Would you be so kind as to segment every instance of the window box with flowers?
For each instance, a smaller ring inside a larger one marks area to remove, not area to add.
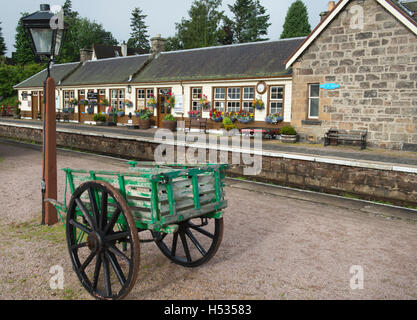
[[[224,113],[216,110],[214,110],[210,112],[210,119],[215,122],[222,122],[224,117]]]
[[[255,109],[260,111],[265,109],[265,105],[261,98],[258,98],[253,100],[253,105]]]
[[[200,118],[201,116],[201,111],[197,110],[191,110],[193,111],[189,111],[188,114],[190,118]]]
[[[121,108],[118,108],[117,111],[117,116],[120,117],[124,117],[125,115],[125,110]]]
[[[254,121],[254,114],[252,113],[247,112],[243,111],[240,111],[237,115],[237,120],[242,123],[245,124],[250,123]]]
[[[272,114],[268,115],[265,119],[265,122],[269,124],[277,124],[283,122],[284,119],[282,114],[280,113],[274,113],[276,114]]]
[[[205,95],[204,94],[200,100],[200,106],[203,111],[206,112],[210,111],[210,102],[208,100],[207,96]]]

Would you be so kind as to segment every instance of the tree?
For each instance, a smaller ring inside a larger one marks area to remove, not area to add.
[[[16,29],[15,42],[14,46],[16,50],[12,57],[15,63],[24,65],[30,63],[35,63],[35,57],[33,52],[32,47],[31,41],[29,36],[23,25],[22,21],[20,18]],[[28,15],[28,13],[21,13],[21,17],[24,17]]]
[[[269,39],[262,37],[268,34],[268,29],[271,24],[269,22],[270,16],[266,14],[266,9],[260,4],[259,0],[236,0],[235,5],[229,5],[229,8],[234,16],[232,20],[233,22],[232,28],[235,43],[243,43],[261,41]]]
[[[234,36],[233,25],[233,21],[226,16],[224,16],[223,19],[223,25],[219,38],[219,43],[223,45],[229,45],[234,43]]]
[[[140,48],[148,52],[150,51],[149,35],[148,34],[147,27],[145,23],[145,18],[148,16],[141,13],[144,13],[139,8],[135,8],[132,13],[131,22],[131,30],[132,28],[131,36],[127,43],[128,47],[135,48]]]
[[[106,45],[117,46],[118,42],[113,36],[111,32],[106,31],[101,24],[90,20],[86,18],[78,19],[76,24],[75,29],[77,35],[77,39],[75,41],[76,47],[78,50],[85,48],[91,48],[93,44],[101,44]]]
[[[309,23],[308,11],[306,6],[302,0],[296,0],[290,7],[287,13],[284,25],[282,34],[281,35],[281,39],[298,37],[310,35],[311,31],[311,27]]]
[[[221,37],[221,23],[224,16],[224,12],[217,9],[222,5],[222,0],[195,0],[192,5],[190,10],[188,11],[189,15],[189,19],[183,18],[181,22],[176,24],[177,36],[180,46],[185,49],[206,47],[218,45]]]
[[[165,51],[173,51],[182,50],[184,49],[177,35],[172,37],[168,37],[167,39]]]
[[[67,29],[65,34],[65,38],[61,50],[61,54],[56,60],[57,63],[62,63],[78,61],[79,59],[79,50],[76,45],[77,33],[76,27],[79,15],[78,12],[72,10],[72,4],[71,0],[66,0],[63,6],[64,16],[65,22]]]
[[[0,56],[4,56],[6,53],[7,49],[4,38],[2,34],[1,21],[0,23]]]

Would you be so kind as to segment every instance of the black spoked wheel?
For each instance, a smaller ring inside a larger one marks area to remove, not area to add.
[[[171,234],[154,233],[155,242],[164,255],[169,258],[172,262],[185,267],[198,267],[207,262],[215,255],[222,241],[224,224],[223,223],[223,218],[218,219],[200,218],[196,218],[180,223],[178,232]]]
[[[66,233],[69,251],[74,270],[85,289],[96,299],[109,300],[123,299],[131,290],[136,282],[139,266],[140,249],[137,228],[130,210],[120,192],[107,183],[95,181],[85,183],[78,188],[72,196],[67,215]]]

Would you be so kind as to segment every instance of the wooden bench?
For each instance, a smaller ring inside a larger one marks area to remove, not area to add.
[[[350,131],[335,129],[336,128],[332,128],[325,134],[325,138],[324,146],[328,146],[332,144],[336,144],[337,145],[342,141],[359,142],[361,146],[361,150],[367,149],[366,148],[366,141],[368,132],[367,129],[363,130],[350,130]]]
[[[189,130],[194,129],[204,130],[204,133],[206,133],[207,127],[207,119],[205,118],[190,118],[188,121],[188,126],[187,126]]]

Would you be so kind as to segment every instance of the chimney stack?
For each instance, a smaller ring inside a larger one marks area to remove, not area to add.
[[[122,46],[121,44],[121,52],[123,57],[126,57],[128,54],[128,48],[126,42],[123,42]]]
[[[157,34],[156,37],[152,38],[151,41],[152,48],[151,49],[151,53],[156,55],[166,50],[166,44],[167,40],[161,37],[161,34]]]
[[[330,1],[328,5],[328,10],[320,13],[320,21],[323,21],[327,16],[335,7],[335,1]]]
[[[80,61],[83,62],[89,61],[92,60],[93,54],[93,50],[85,48],[80,50]]]

